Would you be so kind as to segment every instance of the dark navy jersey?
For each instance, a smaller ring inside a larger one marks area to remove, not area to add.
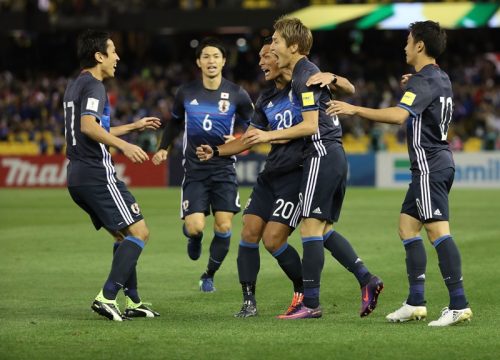
[[[407,142],[412,172],[416,174],[426,174],[454,166],[453,158],[447,140],[448,129],[452,118],[453,106],[453,96],[451,83],[448,75],[437,66],[431,64],[426,66],[412,76],[408,82],[406,90],[398,106],[409,111],[410,115],[407,121]]]
[[[254,117],[250,124],[256,128],[264,130],[280,130],[288,128],[302,122],[302,116],[300,108],[292,104],[292,92],[290,84],[288,84],[281,91],[274,86],[270,89],[263,91],[256,103]],[[267,158],[264,171],[268,173],[285,173],[298,168],[302,165],[303,160],[304,140],[302,137],[291,141],[285,144],[273,144]]]
[[[110,109],[107,95],[103,83],[92,76],[90,72],[82,72],[76,79],[68,84],[65,92],[63,101],[65,121],[66,156],[69,160],[67,172],[67,186],[96,185],[112,183],[117,181],[114,166],[109,151],[109,147],[90,138],[81,132],[81,116],[86,115],[93,115],[97,121],[108,133],[110,129]]]
[[[332,96],[328,87],[321,87],[317,85],[308,87],[306,83],[309,77],[320,71],[317,66],[304,57],[297,62],[294,68],[292,76],[292,92],[294,96],[294,105],[298,106],[303,112],[318,110],[319,114],[318,124],[319,128],[317,133],[306,138],[306,145],[305,156],[322,156],[326,155],[327,148],[333,144],[342,145],[342,131],[338,116],[331,116],[326,113],[327,102],[331,100]]]
[[[224,135],[233,135],[234,125],[237,118],[247,123],[251,120],[254,111],[253,104],[247,92],[239,86],[223,78],[221,84],[217,90],[207,90],[200,79],[180,87],[176,95],[172,111],[173,121],[185,122],[185,129],[183,143],[184,167],[189,170],[204,169],[225,165],[233,165],[236,157],[218,157],[206,162],[201,162],[196,155],[196,147],[205,144],[216,146],[225,143]]]

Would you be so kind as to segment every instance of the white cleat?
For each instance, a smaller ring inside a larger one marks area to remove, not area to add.
[[[430,326],[436,327],[443,326],[449,326],[457,324],[466,321],[470,321],[472,317],[472,312],[470,308],[466,308],[458,310],[450,310],[447,306],[442,310],[440,318],[431,322],[427,325]]]
[[[424,320],[427,316],[427,310],[425,306],[414,306],[410,305],[403,301],[403,306],[397,310],[387,315],[386,319],[391,322],[404,322],[414,320]]]

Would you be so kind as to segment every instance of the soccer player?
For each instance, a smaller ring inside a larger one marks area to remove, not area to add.
[[[140,148],[117,137],[136,130],[157,129],[160,125],[160,119],[152,117],[147,117],[128,125],[110,127],[110,108],[103,80],[114,76],[119,57],[108,32],[88,30],[78,38],[78,56],[82,70],[78,77],[69,83],[64,95],[65,133],[68,163],[67,172],[67,182],[69,193],[76,204],[89,214],[96,229],[105,228],[115,239],[113,260],[110,273],[102,289],[95,299],[91,307],[95,312],[117,322],[132,317],[155,317],[160,315],[142,303],[137,288],[136,263],[149,237],[149,231],[139,207],[136,201],[123,182],[117,179],[115,169],[109,151],[110,145],[120,150],[134,163],[141,163],[148,160],[148,155]],[[126,296],[126,309],[123,316],[116,302],[117,292],[123,288]]]
[[[244,143],[249,145],[286,139],[305,138],[304,166],[300,190],[303,202],[301,232],[303,247],[303,269],[304,301],[283,319],[317,318],[323,316],[319,301],[320,281],[321,272],[324,264],[324,241],[330,238],[347,254],[342,264],[356,275],[361,284],[362,300],[361,316],[366,316],[375,308],[378,296],[383,287],[382,281],[370,273],[354,252],[348,241],[339,234],[331,230],[332,226],[338,220],[344,196],[347,172],[347,163],[341,140],[341,128],[337,117],[328,116],[325,111],[331,94],[327,87],[315,86],[307,87],[308,79],[320,70],[307,59],[312,43],[312,35],[309,29],[303,25],[299,19],[286,17],[282,17],[275,22],[271,50],[277,56],[279,68],[292,70],[292,102],[301,112],[303,121],[294,126],[279,131],[275,130],[266,132],[259,129],[248,130],[242,137]]]
[[[284,315],[290,314],[301,304],[303,297],[303,284],[300,257],[294,248],[287,243],[287,238],[297,225],[297,217],[300,213],[301,200],[299,196],[302,177],[302,155],[304,140],[299,138],[287,143],[274,143],[263,171],[259,176],[244,212],[242,236],[239,249],[238,268],[243,294],[243,306],[235,317],[248,317],[258,315],[255,297],[256,281],[260,265],[258,245],[262,238],[266,248],[276,259],[293,284],[294,292],[291,304]],[[264,44],[260,52],[260,65],[267,81],[274,81],[275,86],[263,92],[257,101],[255,115],[247,131],[253,128],[279,130],[295,125],[302,120],[300,108],[293,106],[290,96],[291,72],[287,69],[279,69],[276,56],[270,52],[270,44]],[[251,148],[240,139],[215,147],[204,145],[197,148],[197,155],[202,160],[207,160],[213,157],[215,152],[219,156],[229,156]],[[355,253],[344,238],[340,238],[338,233],[334,236],[326,236],[324,245],[338,261],[344,264]],[[354,93],[354,87],[346,78],[328,73],[316,73],[308,82],[325,86],[329,84],[336,78],[335,91],[348,94]],[[281,314],[278,318],[284,318]]]
[[[407,63],[415,68],[415,75],[404,75],[401,82],[405,92],[397,106],[383,109],[372,109],[355,106],[334,100],[327,112],[333,115],[358,115],[372,121],[393,124],[402,124],[406,122],[408,150],[411,162],[412,180],[402,205],[399,222],[399,234],[406,251],[406,264],[409,283],[409,295],[401,308],[387,315],[387,319],[392,322],[399,322],[424,319],[427,315],[426,303],[424,295],[425,274],[427,259],[420,231],[424,227],[430,240],[437,252],[441,273],[449,292],[450,301],[437,320],[430,322],[428,326],[446,326],[470,320],[472,314],[463,287],[460,253],[450,233],[448,195],[454,179],[454,164],[452,155],[447,142],[447,134],[452,117],[453,103],[452,87],[449,77],[436,63],[436,58],[440,56],[446,47],[446,33],[437,22],[429,21],[411,23],[405,49]]]
[[[210,162],[201,162],[196,155],[196,147],[202,144],[221,145],[233,134],[233,128],[237,117],[248,124],[253,115],[253,104],[247,92],[239,86],[222,77],[222,72],[226,59],[226,50],[218,39],[206,38],[201,42],[196,50],[196,62],[202,73],[202,78],[180,87],[176,95],[172,112],[173,118],[167,125],[158,151],[152,158],[153,163],[157,165],[166,160],[169,146],[182,129],[182,123],[185,122],[183,145],[183,164],[185,172],[182,188],[181,203],[181,218],[184,219],[183,232],[188,239],[187,252],[191,260],[197,260],[201,254],[203,232],[205,225],[205,217],[212,211],[214,215],[214,236],[211,243],[209,260],[206,270],[201,276],[199,283],[201,292],[215,292],[213,281],[214,275],[221,265],[229,250],[232,220],[234,214],[240,211],[237,177],[234,164],[235,158],[218,158]]]

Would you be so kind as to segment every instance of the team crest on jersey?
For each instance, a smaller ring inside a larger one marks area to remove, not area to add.
[[[189,200],[184,200],[182,203],[182,207],[184,211],[187,211],[189,207]]]
[[[227,100],[220,100],[218,103],[219,107],[219,111],[223,113],[227,113],[229,109],[230,105],[230,102]]]
[[[137,215],[140,214],[140,209],[138,203],[133,203],[130,208],[133,213]]]

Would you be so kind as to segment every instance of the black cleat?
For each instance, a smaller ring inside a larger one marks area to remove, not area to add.
[[[258,315],[256,304],[253,303],[249,300],[245,301],[244,301],[241,309],[238,313],[234,314],[234,317],[244,318],[256,316]]]

